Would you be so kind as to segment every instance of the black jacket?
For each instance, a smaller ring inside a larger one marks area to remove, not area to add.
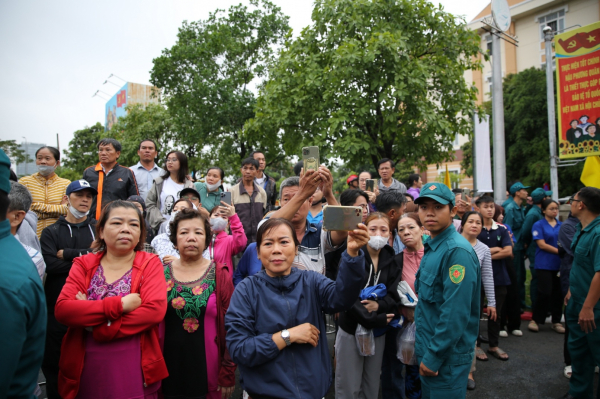
[[[95,233],[96,221],[90,215],[86,221],[78,225],[67,222],[65,216],[60,216],[59,220],[54,224],[47,227],[43,230],[40,239],[43,257],[46,264],[46,272],[45,291],[48,313],[53,314],[56,302],[69,274],[74,258],[91,252],[91,245],[94,240],[96,232]],[[57,252],[62,249],[64,259],[57,258]]]
[[[399,298],[394,284],[402,273],[402,263],[394,262],[394,251],[391,246],[387,245],[380,251],[378,265],[378,270],[379,276],[377,283],[382,283],[386,285],[388,293],[385,297],[377,301],[379,306],[377,312],[369,312],[361,302],[360,298],[357,298],[351,309],[339,314],[339,327],[347,333],[354,335],[357,325],[359,324],[368,329],[387,327],[387,319],[386,314],[391,313],[398,314],[398,307],[397,305]],[[375,285],[376,274],[373,270],[369,279],[371,263],[371,259],[366,245],[362,249],[365,255],[365,274],[362,283],[362,287]]]
[[[96,214],[97,202],[100,201],[103,206],[115,200],[124,200],[133,195],[139,195],[136,180],[132,170],[117,163],[114,167],[104,179],[102,192],[95,196],[90,211],[90,215],[96,219]],[[103,173],[101,163],[85,168],[83,175],[83,179],[87,180],[92,187],[98,190],[99,178],[99,173]]]

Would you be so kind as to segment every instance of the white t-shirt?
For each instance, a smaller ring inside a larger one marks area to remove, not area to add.
[[[266,176],[263,172],[262,178],[255,178],[255,180],[256,184],[262,188],[265,188],[263,187],[266,177]]]
[[[174,206],[174,204],[179,197],[179,193],[183,190],[185,184],[177,184],[169,177],[164,180],[162,190],[160,196],[161,212],[164,217],[168,219]]]

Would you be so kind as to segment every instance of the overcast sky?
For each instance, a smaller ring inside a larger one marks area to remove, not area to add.
[[[66,148],[75,131],[99,122],[104,124],[105,100],[92,96],[98,89],[106,93],[105,98],[112,97],[124,83],[113,77],[111,83],[103,84],[111,73],[129,82],[149,84],[152,59],[160,55],[162,50],[175,44],[177,31],[184,20],[192,21],[206,19],[209,13],[217,8],[227,9],[241,0],[105,0],[101,2],[73,0],[5,0],[0,2],[0,115],[1,119],[0,138],[42,143],[56,146],[56,132],[60,137],[61,150]],[[304,27],[310,24],[313,0],[273,0],[289,18],[295,35]],[[490,0],[439,0],[446,10],[456,15],[464,15],[468,22],[488,4]]]

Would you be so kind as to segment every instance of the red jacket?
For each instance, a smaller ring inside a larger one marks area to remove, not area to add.
[[[235,385],[235,373],[236,367],[231,358],[228,351],[225,338],[226,334],[225,325],[225,315],[229,307],[231,297],[234,291],[234,287],[232,281],[230,269],[231,266],[217,263],[216,270],[217,319],[218,333],[219,365],[218,385],[222,387],[231,387]]]
[[[123,314],[121,297],[111,297],[98,301],[84,301],[75,299],[77,292],[87,293],[90,282],[98,267],[104,252],[88,254],[75,259],[66,282],[56,303],[55,314],[57,321],[68,326],[68,331],[63,340],[59,368],[59,392],[64,399],[73,399],[77,396],[85,355],[85,327],[93,327],[93,337],[99,342],[106,342],[116,339],[141,333],[141,364],[145,386],[166,378],[168,374],[160,346],[158,329],[159,323],[165,318],[167,303],[167,294],[162,264],[156,255],[138,251],[133,262],[131,293],[139,293],[143,304],[131,313]],[[139,270],[143,270],[142,275],[137,279]]]
[[[244,251],[247,245],[247,238],[245,234],[243,226],[237,214],[235,214],[230,217],[230,228],[233,235],[228,235],[225,231],[219,232],[216,237],[214,248],[214,261],[218,264],[232,265],[232,256]],[[231,279],[233,276],[233,267],[229,267],[230,277]]]

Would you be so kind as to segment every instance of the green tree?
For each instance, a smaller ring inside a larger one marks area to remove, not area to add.
[[[32,160],[26,152],[21,148],[19,143],[18,145],[15,140],[0,140],[0,148],[6,153],[8,157],[15,161],[18,164],[32,162]]]
[[[465,175],[469,177],[473,177],[473,167],[472,163],[473,157],[473,148],[472,141],[466,141],[460,148],[463,153],[463,157],[461,161],[461,169],[463,170]]]
[[[548,124],[546,78],[545,70],[531,68],[516,74],[511,74],[504,79],[503,87],[505,111],[505,125],[507,177],[507,182],[517,180],[533,187],[540,187],[545,183],[550,183],[550,170]],[[569,196],[583,186],[580,180],[583,163],[577,165],[558,168],[559,186],[559,196]]]
[[[119,118],[117,122],[107,134],[112,137],[120,141],[122,148],[119,163],[126,166],[135,165],[139,160],[138,151],[140,142],[145,139],[153,139],[157,144],[158,155],[157,160],[161,167],[168,151],[175,149],[170,144],[175,136],[175,126],[174,119],[163,105],[151,103],[146,106],[139,104],[130,105],[126,106],[127,114],[123,117]],[[192,163],[191,168],[194,168],[193,161],[199,161],[196,159],[189,159]]]
[[[465,70],[481,68],[476,58],[479,50],[479,37],[468,29],[465,22],[424,0],[316,0],[311,25],[303,30],[297,40],[288,35],[285,45],[258,98],[256,117],[247,123],[248,132],[261,133],[272,140],[282,134],[285,152],[293,155],[301,144],[319,146],[324,158],[336,156],[355,165],[368,160],[373,166],[383,157],[423,167],[429,163],[440,163],[453,158],[452,144],[457,134],[470,135],[477,89],[468,86],[463,77]]]
[[[256,148],[263,149],[269,164],[284,158],[279,137],[264,137],[260,132],[250,135],[243,131],[244,123],[254,116],[255,96],[252,90],[252,85],[260,84],[267,74],[268,67],[274,57],[274,47],[283,42],[284,35],[289,31],[288,18],[281,13],[280,8],[267,0],[249,0],[252,10],[241,4],[230,8],[226,15],[224,9],[210,13],[207,21],[185,22],[179,30],[177,43],[171,48],[163,50],[162,55],[153,60],[154,64],[151,74],[151,83],[163,89],[167,107],[178,125],[176,143],[186,148],[185,152],[192,157],[198,156],[206,164],[216,162],[229,173],[239,171],[240,161]]]
[[[81,176],[86,168],[98,163],[97,144],[102,137],[106,137],[104,127],[99,121],[94,125],[74,132],[74,137],[69,143],[68,149],[64,151],[64,157],[63,166],[77,172]]]

